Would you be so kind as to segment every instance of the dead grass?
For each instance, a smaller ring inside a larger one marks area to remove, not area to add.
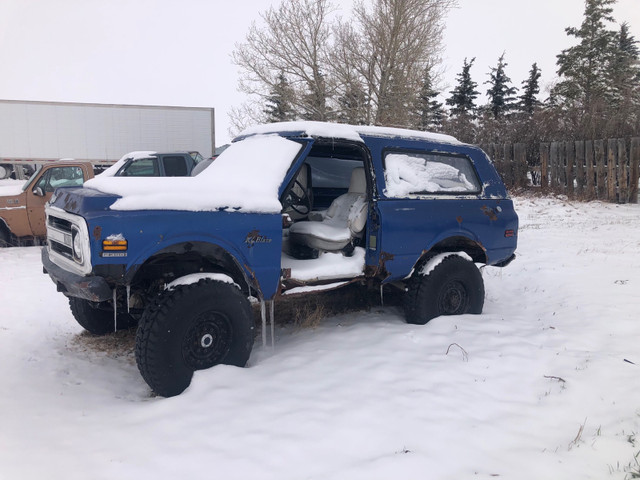
[[[124,357],[129,361],[136,362],[134,357],[136,328],[120,331],[104,335],[98,336],[85,331],[73,337],[69,342],[70,348],[80,352],[101,353],[113,358],[119,358]]]
[[[327,315],[327,313],[324,305],[311,302],[304,304],[294,312],[294,325],[301,329],[314,329],[318,327],[320,323]]]

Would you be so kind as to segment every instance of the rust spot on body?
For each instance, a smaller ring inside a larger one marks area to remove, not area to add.
[[[462,224],[463,218],[461,216],[457,216],[456,219],[460,226]]]
[[[491,221],[495,221],[497,220],[497,216],[494,210],[489,207],[488,208],[486,205],[481,207],[482,212],[487,216],[488,216]]]
[[[93,236],[96,241],[99,241],[101,238],[102,234],[102,230],[101,226],[96,226],[93,230]]]

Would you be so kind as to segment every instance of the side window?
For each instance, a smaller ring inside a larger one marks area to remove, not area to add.
[[[120,170],[120,172],[116,175],[121,176],[133,176],[137,177],[141,176],[145,177],[150,176],[159,176],[159,171],[157,162],[157,158],[140,158],[132,161]]]
[[[445,154],[427,153],[408,153],[388,152],[385,157],[385,196],[395,198],[400,198],[423,194],[458,194],[477,193],[481,191],[481,186],[472,163],[468,157]]]
[[[312,184],[314,188],[329,188],[348,189],[351,177],[351,173],[354,168],[363,166],[363,162],[359,160],[355,160],[334,158],[330,158],[308,157],[306,161],[311,167]]]
[[[45,193],[52,192],[58,187],[79,186],[83,184],[84,178],[82,168],[78,166],[69,166],[65,167],[57,167],[49,169],[38,182],[37,187],[40,187]]]
[[[166,176],[186,176],[188,175],[186,162],[184,156],[164,156],[162,160]]]

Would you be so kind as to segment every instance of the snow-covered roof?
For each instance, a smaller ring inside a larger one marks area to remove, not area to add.
[[[98,190],[102,192],[122,196],[110,208],[114,210],[169,210],[212,211],[224,208],[247,212],[279,213],[282,207],[279,201],[278,192],[281,183],[292,162],[301,148],[301,144],[276,135],[259,135],[233,144],[220,155],[210,166],[194,177],[117,177],[100,175],[86,182],[84,186]]]
[[[238,138],[250,135],[274,133],[302,133],[312,137],[320,137],[342,139],[363,142],[362,136],[372,136],[392,138],[397,137],[425,140],[438,143],[461,144],[455,137],[443,134],[390,127],[370,126],[360,126],[325,122],[303,121],[294,121],[292,122],[282,122],[259,125],[247,128],[239,134]]]

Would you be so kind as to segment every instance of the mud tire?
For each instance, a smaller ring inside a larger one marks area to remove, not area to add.
[[[194,284],[177,286],[174,290],[166,291],[146,308],[139,323],[136,338],[135,356],[140,373],[149,386],[159,395],[169,397],[182,393],[190,384],[194,370],[208,369],[218,363],[243,367],[249,359],[254,339],[254,321],[248,300],[235,285],[206,278]]]
[[[473,262],[454,254],[445,258],[428,275],[415,274],[410,278],[404,301],[404,310],[407,323],[424,325],[430,320],[440,315],[478,314],[482,313],[484,301],[484,285],[481,273]]]
[[[107,307],[102,308],[98,305],[83,299],[70,296],[69,301],[70,308],[73,315],[77,322],[86,330],[95,335],[103,335],[114,332],[114,327],[113,310]],[[131,328],[137,324],[127,313],[118,313],[117,320],[117,330],[125,330]]]

